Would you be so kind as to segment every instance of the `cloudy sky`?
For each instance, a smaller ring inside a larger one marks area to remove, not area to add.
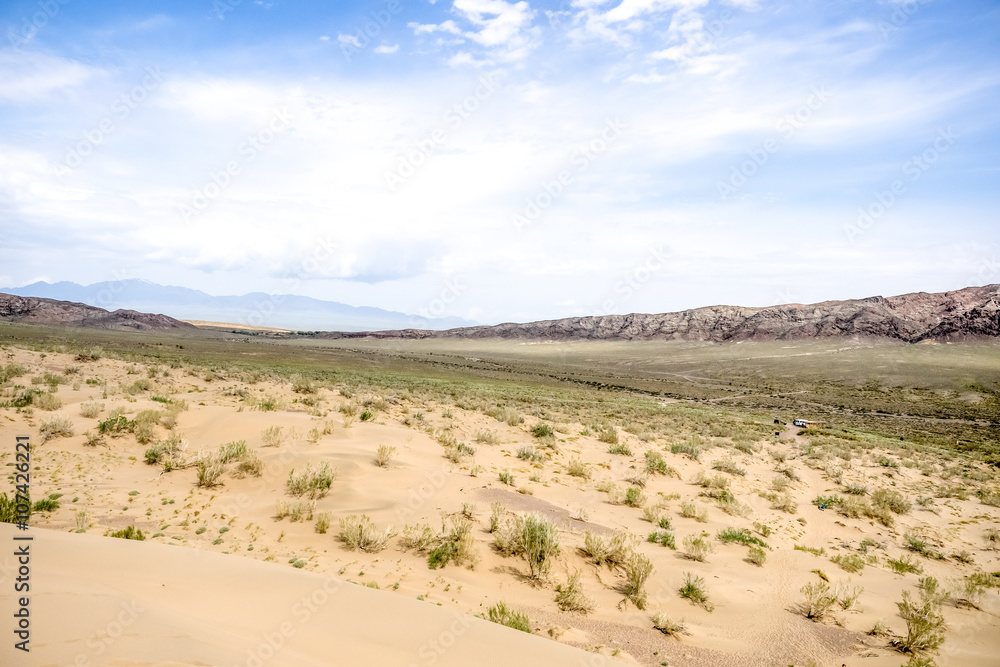
[[[214,294],[293,293],[361,305],[495,322],[590,314],[667,311],[718,303],[757,305],[952,289],[1000,281],[1000,6],[991,1],[635,0],[400,0],[361,2],[217,0],[177,1],[7,0],[0,13],[0,287],[67,280],[84,284],[127,277],[195,288]]]

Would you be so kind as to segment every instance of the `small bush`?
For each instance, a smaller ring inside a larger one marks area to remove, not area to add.
[[[909,512],[913,505],[898,491],[881,488],[873,492],[871,497],[873,506],[880,508],[889,510],[897,514],[904,514]]]
[[[530,621],[526,615],[520,612],[516,612],[507,607],[505,602],[501,601],[496,604],[488,608],[487,615],[488,619],[492,622],[531,634],[532,632]]]
[[[562,611],[580,612],[585,614],[591,612],[594,608],[594,602],[585,595],[581,581],[582,575],[580,571],[575,571],[569,575],[567,583],[556,585],[556,591],[555,602]]]
[[[918,603],[911,598],[908,591],[904,591],[902,601],[897,604],[900,616],[906,621],[907,629],[907,635],[893,642],[897,649],[902,652],[909,653],[931,651],[937,648],[943,643],[945,638],[944,633],[945,622],[938,605],[931,601],[926,601]]]
[[[600,565],[606,563],[612,566],[619,566],[624,564],[630,557],[638,543],[638,539],[628,533],[617,531],[607,538],[603,538],[588,531],[585,535],[585,544],[583,549],[584,553],[592,559],[595,564]]]
[[[197,478],[197,485],[201,487],[214,487],[221,483],[220,479],[225,470],[224,464],[220,459],[215,456],[206,456],[199,459],[196,464]]]
[[[764,548],[768,548],[767,544],[752,534],[748,529],[742,528],[726,528],[718,533],[717,538],[724,543],[730,543],[735,542],[747,546],[755,545]]]
[[[833,563],[838,565],[846,571],[853,574],[860,572],[865,568],[866,564],[865,560],[860,556],[856,554],[843,555],[839,554],[830,558]]]
[[[597,437],[599,441],[612,445],[615,445],[619,443],[619,438],[617,430],[612,426],[606,426],[608,427],[603,427],[597,430]],[[629,451],[627,455],[631,455],[631,451]],[[621,453],[612,451],[611,453]]]
[[[675,536],[670,530],[655,530],[649,533],[647,542],[657,543],[663,546],[668,547],[673,550],[676,550]]]
[[[748,553],[748,560],[753,564],[759,567],[763,565],[766,561],[767,556],[764,549],[757,547],[750,547]]]
[[[708,540],[701,536],[689,535],[683,539],[684,556],[694,561],[704,562],[709,554],[714,553],[714,547]]]
[[[532,431],[533,436],[537,438],[550,438],[555,436],[555,432],[551,426],[544,423],[540,423],[533,428]]]
[[[388,467],[395,456],[397,451],[395,447],[383,444],[378,447],[374,460],[375,465],[379,467]]]
[[[41,410],[52,411],[56,410],[62,407],[62,401],[55,394],[42,392],[36,394],[31,402],[33,406],[34,406]]]
[[[419,553],[426,553],[437,541],[437,537],[429,525],[425,524],[405,525],[397,544],[404,550],[413,550]]]
[[[141,541],[145,540],[145,536],[142,531],[137,529],[133,526],[129,526],[125,528],[115,531],[107,531],[104,535],[110,537],[135,540]]]
[[[261,432],[262,444],[267,447],[276,447],[281,445],[284,441],[285,437],[281,426],[271,426]]]
[[[34,503],[31,509],[32,512],[50,512],[57,509],[61,506],[55,499],[45,498]]]
[[[687,599],[696,604],[707,605],[708,601],[708,596],[706,591],[704,579],[687,571],[684,575],[683,584],[678,591],[680,598]]]
[[[923,571],[922,566],[911,558],[908,554],[904,554],[897,559],[888,558],[886,562],[889,568],[898,574],[914,573],[918,574]]]
[[[242,478],[247,476],[260,477],[263,471],[264,463],[255,450],[248,450],[239,460],[233,471],[233,477]]]
[[[475,438],[477,443],[493,445],[499,444],[499,439],[495,431],[477,431]]]
[[[687,501],[681,504],[681,516],[685,518],[694,518],[703,524],[708,521],[707,509],[697,507],[695,503],[690,501]]]
[[[532,513],[524,517],[520,524],[520,545],[529,566],[530,578],[535,579],[542,579],[546,577],[551,567],[552,562],[559,551],[559,532],[555,525],[540,515]]]
[[[539,452],[538,452],[534,446],[527,445],[519,448],[516,455],[519,460],[530,462],[543,459],[545,457]]]
[[[609,446],[608,451],[611,454],[627,456],[632,456],[633,453],[630,447],[625,444],[616,442],[616,443]]]
[[[39,430],[42,442],[47,442],[52,439],[58,437],[68,437],[72,436],[74,432],[73,425],[70,419],[64,416],[56,416],[47,420],[42,420]]]
[[[668,465],[662,455],[659,451],[650,450],[645,453],[646,471],[649,474],[654,474],[663,475],[671,477],[679,477],[679,473],[672,466]]]
[[[298,474],[292,469],[286,482],[286,489],[289,494],[295,496],[307,495],[311,499],[323,498],[328,493],[336,476],[336,470],[330,466],[329,462],[323,461],[317,470],[313,470],[310,463]]]
[[[86,418],[96,418],[104,409],[104,404],[96,401],[83,402],[80,407],[81,415]]]
[[[625,504],[631,507],[641,507],[646,500],[645,495],[639,487],[631,487],[627,489],[625,496]]]
[[[654,628],[659,631],[668,636],[676,636],[686,632],[686,627],[683,621],[676,622],[661,612],[654,615],[651,620]]]
[[[331,514],[328,512],[323,512],[316,517],[314,528],[315,532],[321,534],[327,534],[331,520]]]
[[[387,546],[389,541],[395,534],[394,528],[390,525],[383,531],[379,530],[367,515],[351,515],[340,520],[341,531],[338,537],[350,550],[359,550],[369,553],[376,553],[382,550]]]
[[[829,585],[823,582],[817,583],[812,582],[802,587],[799,591],[806,597],[806,602],[804,606],[804,613],[807,618],[814,620],[820,620],[828,614],[837,601],[837,595],[831,591]]]
[[[515,486],[515,480],[513,474],[509,471],[501,471],[498,476],[499,481],[504,484],[510,486]]]
[[[626,599],[631,600],[636,607],[641,610],[645,609],[647,597],[645,585],[653,570],[653,565],[645,556],[637,553],[633,553],[624,564],[625,583],[623,589]]]
[[[306,520],[312,520],[315,507],[315,501],[300,501],[293,503],[283,500],[276,501],[276,519],[280,520],[287,516],[292,522],[296,522]]]
[[[569,461],[566,465],[566,470],[567,474],[584,479],[590,479],[590,471],[586,464],[575,458]]]
[[[712,464],[712,468],[727,473],[738,476],[746,476],[746,469],[741,467],[735,462],[727,459],[717,461]]]
[[[702,449],[698,444],[690,443],[677,443],[671,446],[671,452],[674,454],[682,454],[693,460],[697,460],[701,457]]]

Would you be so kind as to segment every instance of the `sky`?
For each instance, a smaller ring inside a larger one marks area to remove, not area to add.
[[[1000,282],[1000,3],[983,1],[643,0],[402,0],[351,2],[5,0],[0,6],[0,287],[64,280],[85,284],[135,278],[223,295],[262,291],[491,323],[631,312],[665,312],[713,304],[757,306],[951,289]]]

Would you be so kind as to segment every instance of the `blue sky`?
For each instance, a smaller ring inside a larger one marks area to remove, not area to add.
[[[1000,281],[1000,6],[990,2],[863,2],[656,0],[301,2],[235,0],[166,2],[5,1],[0,19],[0,285],[18,286],[39,280],[88,283],[129,277],[196,288],[215,294],[294,293],[349,303],[491,322],[609,313],[660,312],[719,303],[759,305],[951,289]]]

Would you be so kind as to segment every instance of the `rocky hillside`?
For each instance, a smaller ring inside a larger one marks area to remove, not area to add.
[[[163,315],[141,313],[133,310],[116,310],[112,312],[99,308],[80,303],[32,297],[23,297],[0,293],[0,321],[30,324],[83,327],[116,330],[150,331],[157,330],[198,330],[194,326]]]
[[[860,336],[885,338],[914,342],[930,339],[949,340],[1000,336],[1000,284],[939,293],[915,293],[886,298],[880,296],[861,299],[755,308],[732,306],[714,306],[663,314],[637,314],[579,317],[533,322],[459,328],[438,332],[415,330],[357,333],[325,333],[318,336],[328,338],[369,336],[387,338],[423,338],[434,337],[527,339],[654,340],[676,339],[720,342],[754,340],[774,340]]]

